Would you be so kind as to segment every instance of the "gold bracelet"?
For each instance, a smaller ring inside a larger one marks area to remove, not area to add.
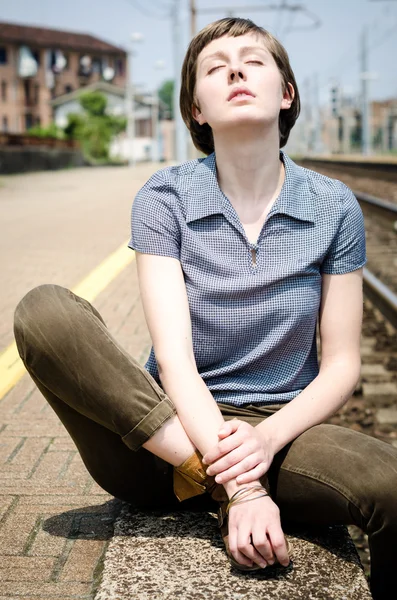
[[[242,503],[247,497],[253,493],[259,491],[266,493],[259,496],[257,496],[253,499],[268,495],[269,495],[266,490],[263,486],[253,486],[249,488],[244,488],[240,490],[233,495],[228,504],[226,510],[227,515],[232,505]]]
[[[242,503],[248,495],[249,496],[255,492],[263,492],[265,493],[256,497],[260,497],[263,495],[269,495],[266,489],[261,486],[257,486],[253,487],[248,489],[250,490],[244,490],[244,493],[243,493],[237,497],[234,495],[229,502],[229,509],[232,505]]]
[[[233,503],[233,506],[239,504],[253,500],[257,499],[261,497],[265,497],[270,495],[266,492],[264,493],[259,495],[252,498],[248,498],[240,500],[237,501]]]
[[[262,485],[258,484],[253,486],[252,486],[238,490],[230,499],[230,502],[234,501],[237,498],[243,495],[251,494],[253,490],[263,490],[265,489]]]
[[[247,501],[245,498],[255,492],[259,492],[260,491],[265,493],[250,499],[256,499],[264,496],[268,496],[267,490],[261,485],[257,485],[249,488],[243,488],[235,493],[230,499],[226,509],[226,514],[228,514],[230,509],[233,504],[238,504]]]

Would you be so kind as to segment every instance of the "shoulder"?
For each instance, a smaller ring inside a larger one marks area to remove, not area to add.
[[[354,194],[350,188],[340,180],[326,176],[315,171],[298,165],[289,158],[287,159],[293,167],[294,175],[305,195],[311,200],[314,212],[320,217],[328,214],[331,216],[342,218],[349,211],[361,210],[358,202]]]
[[[135,199],[156,199],[163,202],[168,202],[171,204],[179,203],[183,198],[184,194],[191,185],[195,174],[196,170],[204,159],[193,159],[177,165],[168,166],[158,170],[153,174],[139,190]]]
[[[323,200],[340,207],[351,201],[352,197],[355,198],[354,194],[348,186],[338,179],[329,177],[312,170],[299,166],[305,177],[310,191],[319,201]]]

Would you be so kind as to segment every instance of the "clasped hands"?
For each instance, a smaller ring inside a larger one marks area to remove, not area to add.
[[[276,560],[284,566],[289,565],[289,558],[285,538],[281,528],[279,508],[269,497],[262,497],[246,504],[231,507],[228,525],[229,549],[234,558],[243,565],[252,566],[254,562],[262,567],[273,564]],[[270,439],[268,440],[254,427],[246,422],[237,419],[233,419],[224,423],[218,433],[219,442],[202,457],[204,465],[208,464],[207,474],[215,477],[217,483],[224,484],[231,480],[235,479],[239,485],[258,481],[268,470],[273,460],[275,452]]]
[[[259,431],[248,423],[237,419],[233,419],[224,423],[217,435],[221,440],[203,456],[203,463],[210,465],[206,471],[208,475],[214,476],[217,483],[223,484],[235,478],[238,485],[256,481],[268,471],[274,457],[274,451],[271,446],[270,442],[265,442]]]

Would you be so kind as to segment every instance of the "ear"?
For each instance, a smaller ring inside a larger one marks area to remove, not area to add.
[[[198,125],[202,125],[207,122],[206,121],[199,108],[194,104],[192,106],[192,115],[195,120],[200,124]]]
[[[295,92],[293,87],[291,83],[288,82],[282,98],[280,109],[288,109],[291,107],[293,100],[295,96]]]

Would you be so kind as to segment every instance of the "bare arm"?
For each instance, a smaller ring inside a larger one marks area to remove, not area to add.
[[[136,252],[136,258],[141,298],[147,324],[151,337],[158,366],[160,378],[163,388],[176,407],[177,414],[189,438],[202,455],[219,442],[218,432],[224,423],[223,417],[213,397],[198,372],[193,351],[190,314],[185,284],[180,262],[174,258]],[[232,480],[224,485],[229,497],[242,486]]]
[[[362,278],[363,268],[349,273],[338,275],[323,274],[322,287],[322,296],[319,319],[321,346],[321,364],[319,374],[297,397],[257,426],[267,440],[272,439],[275,453],[307,429],[324,421],[336,412],[352,395],[360,375],[360,345],[363,305]]]

